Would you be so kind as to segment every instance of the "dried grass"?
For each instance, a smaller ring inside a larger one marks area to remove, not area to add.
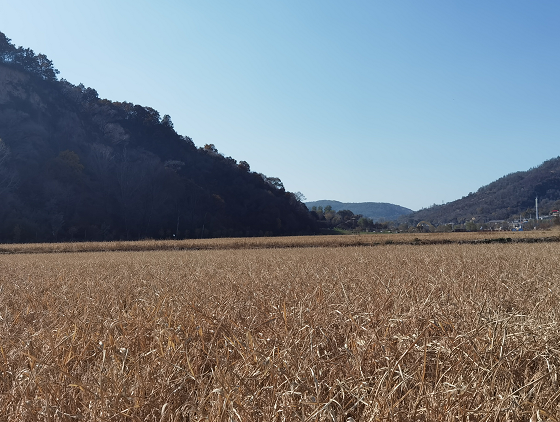
[[[483,232],[427,233],[383,233],[346,235],[269,237],[166,240],[119,241],[109,242],[34,243],[22,244],[0,244],[0,254],[19,253],[44,253],[142,251],[203,250],[290,248],[366,246],[382,246],[390,244],[415,245],[460,243],[496,243],[553,242],[560,242],[560,236],[557,230],[538,230],[521,232],[505,232],[501,231]]]
[[[0,255],[0,421],[132,420],[137,421],[347,421],[409,421],[523,421],[560,420],[558,369],[560,365],[559,284],[560,269],[558,247],[555,243],[523,244],[496,244],[400,245],[302,248]]]

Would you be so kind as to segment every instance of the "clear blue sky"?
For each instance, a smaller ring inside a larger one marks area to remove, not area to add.
[[[0,29],[15,43],[46,54],[60,71],[60,77],[95,88],[103,98],[150,106],[171,117],[179,134],[191,136],[198,147],[212,142],[224,155],[249,162],[253,170],[281,179],[289,191],[301,191],[309,200],[334,199],[346,202],[391,202],[414,209],[455,200],[508,173],[528,169],[560,154],[560,2],[556,0],[523,1],[451,0],[390,0],[176,1],[114,0],[0,0]]]

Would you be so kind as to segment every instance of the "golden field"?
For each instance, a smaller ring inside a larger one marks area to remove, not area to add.
[[[0,264],[0,421],[410,421],[560,421],[560,393],[558,374],[560,363],[560,258],[558,242],[515,243],[517,233],[505,234],[514,240],[503,243],[475,243],[489,235],[462,233],[448,244],[417,234],[409,238],[370,236],[204,240],[172,247],[151,242],[153,251],[140,241],[111,248],[97,244],[73,244],[83,252],[49,253],[70,246],[52,245],[1,245]]]
[[[54,243],[0,244],[0,254],[23,253],[101,252],[122,251],[188,250],[252,249],[259,248],[322,247],[374,246],[390,244],[410,244],[415,245],[426,244],[471,243],[480,243],[497,241],[520,242],[532,241],[545,242],[560,242],[560,228],[556,230],[515,232],[496,231],[488,232],[435,233],[363,233],[356,235],[302,236],[204,239],[124,241]]]

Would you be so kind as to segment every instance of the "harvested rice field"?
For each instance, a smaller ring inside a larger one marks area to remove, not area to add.
[[[558,374],[560,363],[560,255],[558,242],[411,242],[350,245],[324,237],[316,244],[274,246],[272,238],[267,247],[249,246],[188,248],[176,250],[137,250],[87,251],[56,253],[56,247],[0,254],[0,421],[513,421],[560,421],[560,392]]]

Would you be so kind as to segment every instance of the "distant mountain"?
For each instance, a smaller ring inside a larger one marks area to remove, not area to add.
[[[360,214],[375,221],[383,220],[388,221],[394,220],[404,215],[413,213],[413,210],[401,206],[388,203],[367,202],[355,203],[345,203],[333,200],[319,200],[305,203],[310,210],[314,206],[318,207],[320,206],[324,208],[325,206],[330,205],[334,211],[349,210],[356,214]]]
[[[317,224],[297,195],[286,191],[279,179],[250,171],[249,163],[221,155],[213,144],[197,148],[189,137],[177,134],[170,118],[149,107],[99,98],[95,89],[57,79],[58,72],[47,57],[28,48],[17,47],[0,31],[0,242],[34,242],[70,240],[95,240],[276,235],[311,233],[315,231]]]
[[[462,223],[468,221],[473,221],[482,223],[492,220],[501,220],[519,216],[528,217],[535,215],[535,198],[538,197],[539,203],[539,215],[545,215],[556,209],[560,209],[560,156],[544,162],[539,166],[526,171],[516,172],[505,176],[481,188],[475,193],[471,193],[458,200],[442,205],[435,205],[429,208],[420,210],[405,218],[415,222],[425,220],[433,224],[450,223]]]

